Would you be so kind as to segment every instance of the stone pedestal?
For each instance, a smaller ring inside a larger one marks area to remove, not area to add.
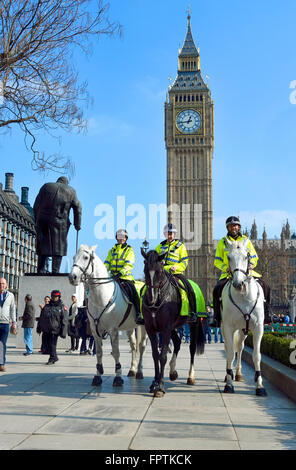
[[[28,294],[32,295],[32,299],[35,309],[35,314],[37,318],[40,316],[40,304],[44,304],[44,296],[50,296],[51,291],[57,289],[62,293],[61,298],[66,307],[69,309],[72,303],[71,295],[75,294],[78,301],[78,306],[82,306],[84,298],[84,285],[80,284],[77,288],[71,285],[68,278],[68,274],[26,274],[19,279],[19,289],[17,315],[18,323],[18,332],[16,342],[16,347],[19,348],[25,347],[22,323],[18,318],[23,315],[25,304],[25,296]],[[41,343],[41,335],[36,334],[37,320],[33,329],[33,345],[34,349],[40,349]],[[69,348],[71,343],[70,337],[67,336],[65,339],[59,337],[57,347],[65,350]]]

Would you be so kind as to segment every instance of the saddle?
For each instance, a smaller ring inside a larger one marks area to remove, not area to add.
[[[206,310],[204,298],[200,288],[195,282],[191,280],[186,278],[181,278],[183,279],[177,278],[177,287],[178,287],[182,302],[181,307],[180,316],[186,316],[190,315],[190,311],[194,311],[198,317],[206,317]]]

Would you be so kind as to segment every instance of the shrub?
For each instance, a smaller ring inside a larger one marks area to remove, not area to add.
[[[290,359],[290,354],[294,350],[290,349],[291,339],[284,338],[285,334],[277,333],[264,333],[261,343],[260,352],[270,357],[291,368],[296,369],[296,365],[291,364]],[[253,349],[253,336],[250,331],[249,334],[245,341],[245,344]]]

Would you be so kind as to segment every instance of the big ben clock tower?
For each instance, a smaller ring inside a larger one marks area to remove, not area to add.
[[[165,139],[167,155],[167,191],[168,221],[177,224],[180,239],[185,242],[188,251],[189,261],[186,276],[198,283],[204,295],[206,302],[211,300],[213,283],[213,240],[212,177],[212,163],[214,144],[214,108],[209,87],[204,81],[201,74],[199,49],[196,48],[191,31],[191,17],[188,11],[186,37],[183,45],[179,52],[177,77],[169,89],[165,109]]]

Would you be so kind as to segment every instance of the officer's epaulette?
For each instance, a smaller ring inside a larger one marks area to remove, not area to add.
[[[175,239],[177,240],[173,240],[173,242],[177,242],[175,241],[179,242],[176,244],[176,248],[179,248],[183,243],[182,241]],[[167,240],[165,240],[161,242],[161,245],[164,246],[167,242]]]

